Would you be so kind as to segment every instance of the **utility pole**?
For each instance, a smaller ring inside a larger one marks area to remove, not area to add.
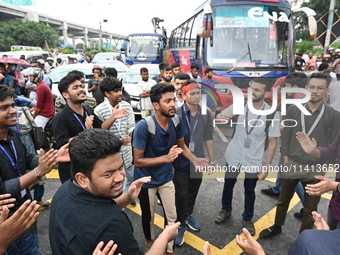
[[[333,21],[333,17],[335,5],[335,0],[331,0],[330,5],[328,19],[327,29],[326,34],[324,48],[324,54],[326,54],[326,52],[330,44],[331,33],[332,29]]]

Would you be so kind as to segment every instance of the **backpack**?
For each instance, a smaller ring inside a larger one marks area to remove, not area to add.
[[[148,128],[148,132],[146,144],[146,147],[152,142],[155,136],[156,132],[156,125],[155,121],[156,121],[152,116],[148,116],[143,120],[145,120]],[[176,130],[177,135],[178,135],[181,129],[181,124],[178,116],[177,114],[172,118],[171,119],[171,124],[172,122]],[[131,146],[133,143],[134,129],[132,132],[131,141]],[[134,164],[134,160],[133,149],[132,147],[132,164]],[[145,148],[144,153],[146,149],[147,148]]]
[[[274,117],[276,113],[276,109],[274,112],[268,115],[266,115],[266,119],[265,134],[266,132],[265,144],[264,151],[266,151],[268,147],[269,141],[268,133],[269,131],[270,124],[271,124]],[[240,115],[235,115],[232,119],[233,122],[234,120],[236,123],[239,116]],[[232,140],[233,138],[236,130],[236,126],[238,125],[235,125],[231,138]],[[272,121],[267,121],[267,120],[271,120]]]
[[[332,142],[331,138],[332,132],[332,121],[334,117],[334,108],[330,106],[326,105],[325,104],[324,120],[324,124],[326,128],[326,144],[328,145]],[[295,121],[299,116],[300,112],[301,113],[298,107],[292,107],[294,119]]]
[[[148,127],[148,133],[146,145],[147,146],[152,142],[156,133],[156,126],[155,119],[151,116],[147,116],[145,119],[146,122]],[[178,115],[177,114],[172,118],[171,119],[173,124],[176,130],[177,135],[178,135],[181,129],[180,122]],[[177,110],[176,111],[177,113]]]

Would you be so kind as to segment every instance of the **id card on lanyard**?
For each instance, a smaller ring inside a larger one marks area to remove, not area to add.
[[[190,114],[188,112],[187,107],[184,103],[183,108],[185,114],[186,120],[188,127],[190,131],[190,135],[189,150],[192,152],[196,151],[195,150],[195,142],[193,140],[194,133],[197,125],[198,120],[200,116],[200,111],[196,114],[195,119],[195,123],[193,129],[194,130],[191,130],[190,121],[189,122]]]
[[[14,156],[14,160],[2,145],[0,145],[0,149],[2,150],[9,160],[18,178],[19,176],[20,178],[21,174],[19,168],[17,164],[18,160],[17,153],[13,140],[10,141],[11,148],[13,152]],[[26,189],[23,189],[21,192],[21,197],[23,198],[26,194]]]

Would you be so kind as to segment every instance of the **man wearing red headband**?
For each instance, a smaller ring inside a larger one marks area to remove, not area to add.
[[[212,128],[212,121],[211,114],[202,112],[201,108],[199,104],[201,100],[201,90],[199,85],[195,80],[185,81],[182,87],[182,96],[185,102],[182,106],[176,109],[177,114],[181,115],[185,126],[186,126],[189,131],[184,137],[185,144],[196,157],[204,158],[204,143],[209,155],[210,164],[215,164],[213,145]],[[175,170],[174,175],[174,181],[176,193],[176,201],[177,221],[182,224],[178,230],[178,235],[175,240],[175,245],[181,246],[184,241],[184,235],[186,231],[186,224],[194,231],[200,231],[200,225],[192,215],[196,199],[202,180],[202,172],[198,172],[190,161],[182,155],[179,155],[177,159],[172,163]]]

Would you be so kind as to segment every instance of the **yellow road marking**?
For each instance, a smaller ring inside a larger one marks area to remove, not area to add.
[[[59,179],[59,174],[57,169],[54,169],[47,174],[46,175],[47,178],[50,179]]]

